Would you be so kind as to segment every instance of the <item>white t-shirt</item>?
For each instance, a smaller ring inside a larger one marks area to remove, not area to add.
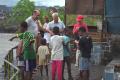
[[[51,37],[50,33],[46,32],[44,33],[44,37],[46,40],[48,44],[50,41],[50,37]],[[45,23],[43,26],[44,30],[45,28],[46,30],[48,23]]]
[[[51,60],[63,60],[63,40],[64,40],[63,36],[55,35],[53,35],[50,39],[50,46],[52,50],[51,51]]]
[[[57,22],[59,23],[54,23],[54,21],[52,21],[48,23],[47,29],[52,31],[54,27],[59,27],[60,32],[62,30],[64,30],[65,26],[63,22],[61,21]]]
[[[27,18],[26,21],[28,25],[28,30],[26,31],[33,33],[35,36],[38,32],[38,26],[36,22],[36,20],[35,22],[32,18],[32,16],[31,16]]]

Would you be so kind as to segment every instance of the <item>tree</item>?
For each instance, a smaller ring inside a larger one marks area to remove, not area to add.
[[[32,15],[32,13],[35,8],[34,2],[32,2],[29,0],[20,0],[14,8],[13,6],[12,14],[10,20],[11,21],[15,24],[15,23],[19,23],[25,20],[28,16]]]

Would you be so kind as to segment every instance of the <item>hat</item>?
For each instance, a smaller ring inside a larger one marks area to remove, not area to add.
[[[76,21],[81,21],[84,17],[82,15],[78,15],[76,19]]]

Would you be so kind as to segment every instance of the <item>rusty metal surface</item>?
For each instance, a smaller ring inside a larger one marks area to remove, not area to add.
[[[104,0],[66,0],[66,13],[69,14],[78,14],[91,15],[103,15],[104,11]]]

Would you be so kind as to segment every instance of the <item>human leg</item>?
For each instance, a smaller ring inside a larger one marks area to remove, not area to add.
[[[67,68],[69,80],[73,80],[71,72],[71,67],[70,56],[67,56],[66,58]]]
[[[83,78],[83,80],[89,80],[89,70],[84,70],[82,74]]]
[[[42,77],[43,75],[43,65],[40,65],[40,71]]]
[[[90,65],[89,60],[88,58],[82,58],[84,57],[80,58],[80,76],[82,79],[83,80],[89,80],[89,63]]]
[[[48,65],[45,65],[46,72],[46,76],[48,76]]]
[[[63,80],[65,80],[64,77],[64,73],[65,61],[65,56],[64,58],[62,68],[62,74]]]
[[[77,49],[76,52],[76,59],[75,66],[78,66],[79,64],[79,58],[80,50]]]
[[[56,63],[57,62],[53,60],[51,64],[52,66],[52,80],[55,80],[56,68],[57,68]]]
[[[62,60],[58,60],[57,63],[57,70],[58,80],[62,80],[62,69],[63,65],[62,67],[63,61]]]

